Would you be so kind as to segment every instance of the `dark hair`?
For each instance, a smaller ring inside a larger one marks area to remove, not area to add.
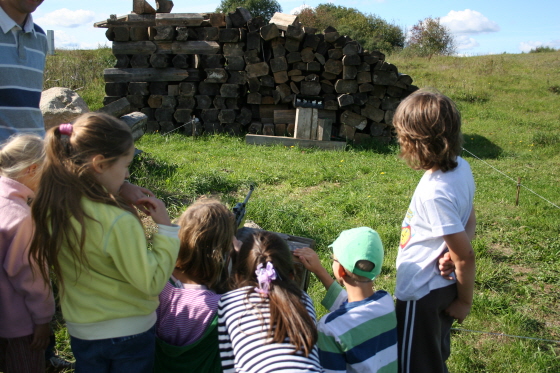
[[[444,172],[454,169],[458,164],[456,158],[461,154],[463,141],[461,130],[461,119],[460,114],[452,100],[440,93],[423,90],[418,90],[400,102],[392,122],[396,129],[401,150],[401,156],[412,169],[422,169],[427,170],[437,167]]]
[[[97,180],[91,170],[91,159],[97,155],[102,155],[108,165],[114,164],[119,158],[130,152],[133,146],[133,139],[129,127],[123,122],[109,115],[98,113],[86,113],[77,118],[72,127],[72,133],[68,136],[62,134],[58,125],[47,131],[45,142],[46,157],[37,194],[32,206],[32,214],[36,227],[29,254],[30,258],[38,263],[42,275],[49,284],[48,268],[52,267],[58,281],[63,284],[60,266],[58,260],[58,254],[63,244],[68,244],[71,253],[80,265],[88,261],[83,251],[86,234],[86,220],[91,218],[84,212],[81,202],[83,196],[93,201],[120,207],[137,215],[133,207],[126,204],[120,197],[111,195]],[[71,222],[73,218],[78,224],[79,228]]]
[[[204,199],[196,202],[187,209],[178,220],[179,227],[180,250],[176,263],[176,268],[184,272],[194,282],[205,285],[209,288],[215,290],[219,284],[224,264],[225,256],[233,246],[233,237],[235,233],[235,218],[232,212],[217,200],[209,199]]]
[[[267,338],[273,343],[281,343],[288,339],[294,347],[294,352],[301,351],[308,357],[317,341],[317,331],[315,322],[309,314],[302,300],[303,292],[292,278],[295,274],[292,255],[286,241],[276,234],[261,230],[242,230],[238,236],[244,242],[238,255],[234,279],[235,285],[239,287],[250,286],[248,294],[255,292],[254,288],[258,285],[255,272],[259,264],[265,266],[268,262],[272,263],[277,274],[277,279],[271,282],[268,296],[270,313],[270,322]],[[257,308],[260,304],[252,304]],[[267,300],[263,299],[262,305]]]

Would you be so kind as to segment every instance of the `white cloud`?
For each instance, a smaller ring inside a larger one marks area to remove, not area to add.
[[[92,11],[79,9],[74,11],[64,8],[62,8],[46,14],[42,17],[36,20],[36,23],[44,28],[49,27],[62,27],[73,28],[94,22],[95,13]]]
[[[307,5],[304,4],[304,5],[299,6],[291,10],[289,14],[293,15],[298,14],[302,11],[307,8],[312,9],[314,9],[311,6]]]
[[[474,39],[465,35],[460,35],[455,37],[455,41],[456,45],[458,51],[462,51],[475,48],[479,46],[479,43]]]
[[[440,18],[440,23],[450,29],[450,31],[456,34],[475,34],[489,32],[496,32],[500,30],[499,25],[495,22],[490,20],[482,14],[480,12],[468,9],[463,10],[465,11],[451,11],[445,16]]]

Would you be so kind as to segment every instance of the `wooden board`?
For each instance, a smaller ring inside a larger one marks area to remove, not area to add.
[[[334,141],[325,141],[311,140],[297,139],[289,137],[275,136],[270,136],[247,134],[246,137],[246,143],[252,145],[274,145],[278,144],[286,146],[298,146],[304,148],[316,147],[328,150],[344,150],[346,146],[346,142]]]
[[[189,77],[189,73],[183,69],[167,68],[163,69],[147,68],[132,68],[124,69],[110,68],[104,70],[104,78],[105,82],[155,82],[178,81],[182,81]]]
[[[204,15],[201,13],[157,13],[155,19],[156,26],[200,26],[204,20]]]

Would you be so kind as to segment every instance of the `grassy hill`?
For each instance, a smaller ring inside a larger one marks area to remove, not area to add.
[[[474,303],[471,314],[452,336],[451,372],[560,372],[560,343],[560,329],[560,264],[558,258],[560,251],[560,52],[527,54],[468,57],[435,57],[430,60],[392,56],[387,59],[413,78],[416,86],[436,88],[456,101],[462,113],[465,141],[463,157],[471,163],[476,183],[477,236],[473,243],[477,256],[477,272]],[[194,139],[178,135],[145,135],[136,146],[145,151],[133,166],[131,181],[151,189],[166,202],[174,217],[199,195],[214,195],[231,206],[243,198],[251,182],[257,186],[248,208],[248,218],[268,230],[313,238],[326,266],[330,268],[326,246],[333,241],[341,230],[357,226],[370,226],[379,231],[386,248],[385,268],[374,286],[394,291],[395,261],[402,219],[421,173],[410,169],[399,159],[397,145],[373,145],[369,147],[350,147],[345,151],[332,152],[310,149],[247,146],[242,138],[215,136]],[[103,94],[102,69],[111,65],[110,50],[102,49],[95,51],[59,51],[47,61],[46,87],[65,86],[76,89],[93,109],[100,107]],[[324,290],[313,277],[310,291],[320,315],[326,312],[319,303]],[[63,327],[57,332],[59,350],[68,351],[67,334]],[[519,177],[521,181],[518,206],[516,201]],[[492,333],[503,333],[511,336],[500,336]]]

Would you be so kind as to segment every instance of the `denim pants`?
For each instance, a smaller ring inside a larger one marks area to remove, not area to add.
[[[71,337],[71,346],[76,362],[75,373],[101,373],[105,372],[120,373],[128,372],[141,373],[152,373],[153,369],[155,352],[155,325],[147,331],[139,334],[115,338],[95,340],[85,340],[74,337]]]

